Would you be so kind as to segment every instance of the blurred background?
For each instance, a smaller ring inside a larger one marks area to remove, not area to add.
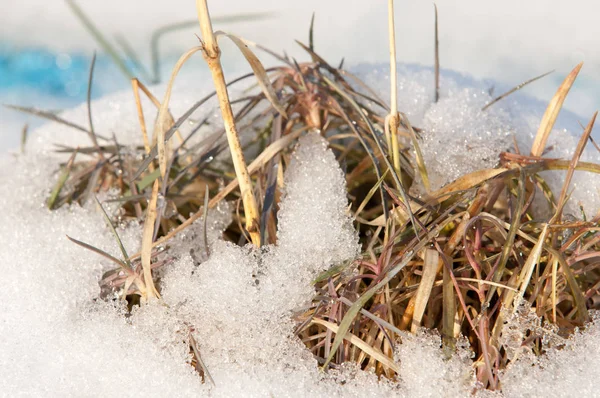
[[[97,51],[93,98],[131,87],[123,69],[132,71],[146,84],[167,80],[171,68],[181,53],[198,44],[195,0],[110,0],[94,1],[0,0],[3,11],[0,15],[0,103],[35,107],[56,111],[77,105],[86,99],[88,75],[92,54]],[[524,92],[545,101],[549,100],[566,74],[579,62],[585,62],[577,81],[565,103],[565,107],[579,115],[584,123],[599,106],[600,92],[600,26],[596,23],[600,5],[592,0],[512,0],[496,1],[474,0],[438,0],[441,67],[512,86],[551,70],[556,72],[524,88]],[[334,65],[345,59],[345,65],[388,62],[387,0],[254,0],[212,0],[209,4],[215,30],[224,30],[261,44],[275,51],[306,60],[305,54],[293,40],[307,42],[311,15],[315,12],[314,39],[316,51]],[[433,65],[434,6],[432,2],[396,0],[397,48],[399,62]],[[23,124],[29,123],[32,128],[43,122],[2,106],[0,110],[0,152],[18,147]],[[229,45],[223,45],[226,74],[247,70],[243,57]],[[186,74],[199,77],[192,84],[205,85],[208,74],[201,56],[183,67]],[[91,33],[89,25],[93,26],[126,63],[119,68]],[[277,61],[265,53],[257,53],[267,67]]]

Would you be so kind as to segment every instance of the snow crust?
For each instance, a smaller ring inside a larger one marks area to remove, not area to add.
[[[160,272],[163,300],[140,307],[126,318],[121,304],[99,300],[98,279],[111,266],[102,258],[67,241],[65,234],[90,243],[119,257],[118,248],[95,205],[72,206],[49,212],[43,203],[57,178],[59,156],[50,152],[50,142],[87,145],[87,136],[57,124],[48,124],[37,131],[29,142],[27,155],[3,155],[0,159],[0,208],[4,209],[0,238],[5,247],[0,252],[0,391],[12,395],[37,396],[357,396],[468,396],[475,387],[469,350],[463,348],[449,361],[443,359],[437,335],[404,336],[394,355],[402,371],[398,381],[382,381],[349,365],[326,374],[320,371],[314,358],[293,334],[293,314],[308,305],[314,292],[310,283],[318,273],[357,255],[360,247],[348,213],[344,176],[326,142],[313,132],[302,137],[285,176],[285,193],[279,212],[278,244],[258,250],[225,242],[219,238],[231,220],[227,203],[210,212],[207,223],[210,257],[205,255],[203,219],[173,242],[175,259]],[[431,104],[431,70],[403,66],[399,69],[401,106],[414,125],[424,128],[422,149],[437,187],[476,168],[496,166],[498,152],[511,148],[513,134],[522,152],[527,152],[544,107],[518,96],[483,113],[479,108],[490,99],[486,85],[452,73],[443,74],[441,102]],[[541,393],[539,380],[543,380],[545,396],[560,396],[572,391],[583,397],[594,393],[595,369],[600,368],[600,330],[597,321],[565,343],[563,351],[550,347],[546,358],[534,361],[525,356],[507,369],[502,382],[507,397]],[[130,91],[93,102],[96,131],[117,136],[121,144],[140,143],[138,123]],[[592,174],[576,173],[574,201],[585,203],[586,210],[598,209],[598,177]],[[569,157],[576,143],[573,120],[562,119],[550,138],[556,155]],[[202,382],[189,363],[187,340],[190,334],[196,339],[203,360],[216,385]],[[386,99],[385,67],[363,66],[356,70]],[[129,253],[137,252],[141,238],[140,225],[121,225],[118,231]],[[185,95],[180,89],[171,107],[176,117],[203,94]],[[85,125],[87,109],[83,106],[63,114],[66,119]],[[585,159],[597,160],[597,154],[587,151]],[[560,188],[560,174],[551,182]],[[464,158],[451,154],[465,151]]]

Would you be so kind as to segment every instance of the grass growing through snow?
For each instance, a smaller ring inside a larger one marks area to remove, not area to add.
[[[299,43],[310,60],[302,63],[264,49],[280,61],[280,65],[266,70],[241,38],[231,36],[254,68],[252,73],[230,81],[228,87],[250,79],[258,79],[262,89],[257,93],[227,100],[224,86],[217,89],[220,100],[236,106],[225,128],[201,119],[185,138],[177,130],[217,92],[203,98],[178,118],[167,110],[172,82],[162,103],[137,78],[132,80],[140,124],[140,146],[124,149],[115,138],[97,135],[90,120],[89,128],[68,122],[46,111],[24,109],[89,134],[90,147],[58,149],[72,154],[47,202],[51,210],[68,203],[83,203],[102,191],[117,189],[120,197],[109,204],[119,212],[110,222],[137,220],[144,224],[143,252],[117,259],[90,244],[71,240],[114,261],[116,269],[105,274],[101,282],[104,298],[116,294],[133,304],[160,295],[160,283],[151,271],[169,262],[169,240],[224,199],[240,203],[225,237],[237,243],[276,244],[277,211],[282,170],[286,168],[296,138],[311,129],[326,136],[340,163],[344,163],[349,196],[363,251],[358,260],[335,267],[315,280],[315,297],[310,310],[294,315],[298,321],[297,334],[325,369],[350,361],[385,377],[396,378],[398,369],[391,359],[403,331],[415,333],[422,327],[439,331],[446,354],[451,355],[460,336],[465,336],[474,352],[476,378],[487,388],[500,389],[499,372],[514,358],[514,342],[509,341],[504,322],[530,310],[564,337],[585,324],[600,288],[598,215],[578,221],[566,220],[562,215],[573,173],[583,170],[600,173],[600,165],[578,161],[591,133],[595,117],[588,124],[572,159],[550,159],[543,157],[547,139],[564,100],[582,65],[577,65],[551,100],[529,155],[520,152],[502,153],[497,168],[473,172],[432,193],[426,185],[426,193],[418,197],[410,194],[417,174],[427,182],[427,171],[419,149],[420,136],[428,132],[412,126],[391,97],[392,108],[343,67],[332,66],[315,51],[311,26],[309,45]],[[237,134],[246,138],[245,153],[237,148],[237,161],[215,170],[212,159],[233,147],[231,137]],[[540,173],[546,170],[567,170],[564,186],[558,198],[553,197]],[[532,327],[523,341],[516,341],[541,356],[545,348],[543,331]],[[140,98],[143,93],[160,111],[153,131],[149,133]],[[546,219],[536,218],[535,197],[544,195],[551,215]],[[201,45],[183,56],[172,77],[194,51],[204,51],[205,58],[213,64],[216,55]],[[199,372],[210,379],[192,338],[190,345]],[[212,28],[203,21],[203,46],[211,43]],[[201,127],[212,131],[200,143],[191,143]],[[431,85],[438,98],[439,80]],[[159,251],[165,253],[167,260],[157,261]],[[436,9],[436,72],[438,66]],[[255,203],[245,205],[249,193]],[[239,167],[245,168],[248,178],[240,174]],[[390,38],[393,34],[393,18],[390,22]]]

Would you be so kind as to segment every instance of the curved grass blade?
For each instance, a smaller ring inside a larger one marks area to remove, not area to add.
[[[160,83],[161,79],[160,62],[160,46],[159,48],[160,39],[166,34],[189,28],[193,28],[197,26],[198,22],[197,20],[188,20],[166,25],[158,28],[152,34],[150,42],[150,48],[152,67],[152,78],[150,81],[155,84]],[[273,13],[263,12],[257,13],[250,13],[230,15],[212,18],[212,21],[218,23],[228,23],[245,22],[266,19],[274,15]]]
[[[175,122],[175,123],[164,135],[165,140],[170,139],[177,130],[197,109],[208,101],[213,97],[216,96],[216,91],[213,92],[200,100],[193,105],[180,117]],[[135,181],[148,167],[157,155],[158,151],[156,145],[154,145],[149,154],[144,160],[131,179],[131,181]],[[248,73],[237,78],[227,84],[229,86],[254,75],[253,73]]]
[[[569,186],[578,163],[587,143],[592,131],[598,112],[595,112],[592,118],[588,124],[579,141],[571,160],[557,204],[557,211],[551,222],[552,223],[561,221],[563,208],[566,203]]]
[[[167,166],[168,158],[167,150],[166,146],[169,139],[165,137],[165,133],[173,127],[173,119],[170,117],[168,109],[174,81],[181,68],[190,57],[195,53],[202,50],[203,46],[198,46],[189,50],[181,56],[173,69],[168,85],[155,122],[153,136],[157,141],[157,149],[159,161],[159,167],[161,172],[161,176],[164,181]]]
[[[215,32],[215,37],[224,36],[232,40],[242,53],[251,67],[263,92],[268,100],[270,101],[273,106],[283,117],[288,118],[284,107],[280,102],[264,67],[258,58],[250,49],[243,39],[232,34],[220,31]]]

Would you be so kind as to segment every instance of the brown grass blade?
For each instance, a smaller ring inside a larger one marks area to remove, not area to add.
[[[394,372],[399,373],[399,366],[391,359],[384,354],[379,350],[371,346],[356,336],[347,331],[343,338],[360,349],[366,354],[378,361],[383,365],[393,370]],[[318,318],[313,318],[311,323],[321,325],[332,331],[337,336],[339,329],[338,325]]]
[[[203,379],[206,377],[214,387],[216,385],[210,373],[201,356],[194,337],[190,333],[190,344],[192,348],[195,357],[200,369],[197,369],[201,375]]]
[[[414,309],[411,327],[411,332],[416,333],[421,323],[423,315],[433,287],[436,277],[439,260],[439,254],[437,250],[431,249],[426,249],[425,252],[423,266],[423,273],[415,297]]]
[[[144,298],[147,300],[151,298],[160,298],[160,294],[156,291],[152,277],[151,266],[151,259],[152,243],[154,232],[154,228],[157,215],[157,204],[159,184],[158,180],[156,180],[153,185],[151,197],[148,205],[146,218],[144,223],[141,252],[141,262],[143,270],[145,284],[147,288],[145,292],[147,296]]]
[[[551,222],[552,223],[559,222],[562,217],[562,213],[566,200],[570,183],[578,164],[592,131],[598,112],[595,112],[592,118],[585,129],[579,141],[569,166],[557,204],[557,211]]]
[[[165,139],[165,133],[174,125],[174,121],[168,110],[171,95],[174,81],[181,68],[193,54],[199,51],[204,47],[198,46],[189,50],[182,55],[174,67],[162,102],[159,109],[158,115],[155,122],[153,136],[157,144],[159,163],[159,167],[161,172],[161,176],[164,181],[168,161],[167,146],[168,140]]]
[[[148,137],[146,124],[142,106],[140,95],[139,96],[140,83],[138,79],[134,77],[131,81],[137,112],[143,139],[144,147],[146,153],[148,156],[151,150],[150,142]],[[152,171],[152,165],[148,165],[151,167],[150,171]]]
[[[518,85],[506,92],[498,96],[484,106],[481,110],[484,111],[496,103],[512,94],[513,93],[534,82],[554,72],[555,71],[550,71],[543,74],[528,80]]]
[[[67,235],[66,237],[72,242],[86,249],[94,252],[108,259],[116,264],[124,270],[129,273],[131,273],[131,271],[124,262],[118,259],[104,251],[84,242],[78,240]]]
[[[220,31],[215,32],[215,37],[225,36],[231,40],[240,50],[251,67],[263,92],[268,100],[270,101],[273,106],[283,117],[288,118],[284,107],[280,102],[264,67],[258,58],[250,49],[248,45],[243,39],[235,35]]]
[[[445,200],[454,192],[470,189],[500,175],[509,170],[504,168],[497,168],[493,169],[484,169],[476,171],[461,177],[442,188],[432,193],[430,197],[436,198],[436,202],[439,203]]]
[[[536,136],[532,145],[531,154],[533,156],[541,156],[545,148],[548,138],[565,99],[577,76],[584,63],[580,63],[573,69],[565,79],[550,102],[543,116]]]
[[[525,291],[529,285],[534,269],[539,262],[546,238],[548,234],[548,224],[545,224],[539,237],[538,240],[531,251],[522,269],[518,279],[517,286],[520,286],[518,297],[518,302],[523,299]],[[514,293],[509,292],[506,296],[511,298],[514,297]],[[511,304],[512,300],[506,300],[504,305]],[[518,310],[516,306],[513,310],[514,311]]]
[[[424,158],[415,132],[408,118],[404,113],[400,113],[402,120],[407,127],[410,134],[412,144],[414,148],[417,167],[423,183],[423,185],[427,193],[429,193],[431,188],[427,171]]]
[[[3,104],[4,107],[21,112],[29,114],[52,121],[67,126],[85,133],[89,136],[90,132],[86,128],[79,125],[66,120],[55,114],[51,112],[30,107],[16,106],[18,105]],[[96,137],[104,140],[108,140],[106,137],[96,134]]]

